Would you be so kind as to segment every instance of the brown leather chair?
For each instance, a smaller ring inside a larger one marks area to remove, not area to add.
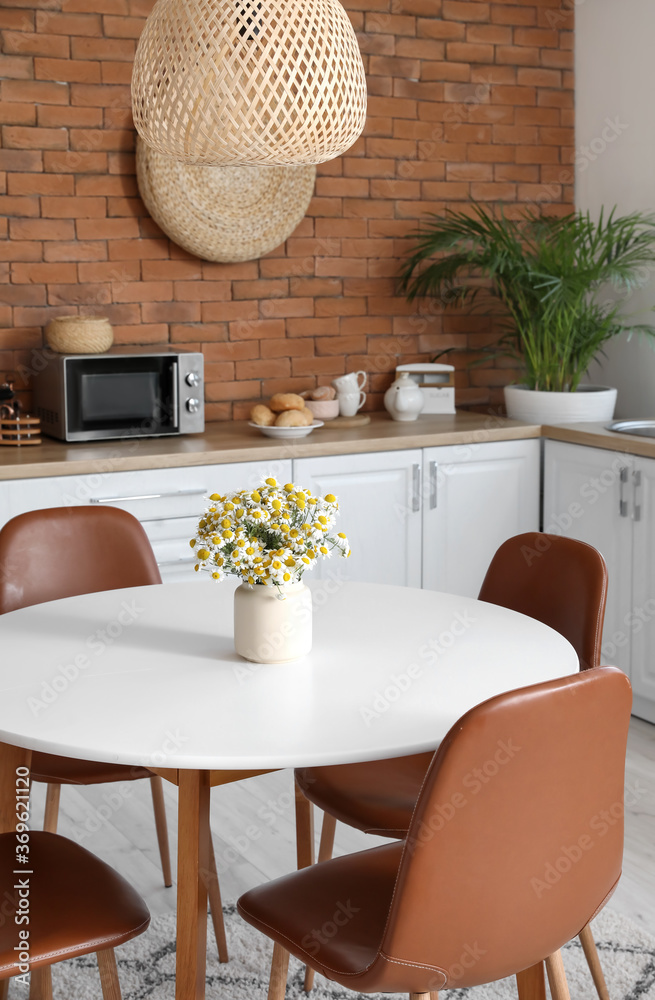
[[[29,997],[33,1000],[52,1000],[51,966],[61,961],[93,952],[97,954],[103,997],[107,1000],[120,1000],[120,990],[113,948],[146,931],[150,921],[149,911],[138,893],[115,871],[88,851],[66,838],[51,833],[31,832],[29,836],[29,876],[16,875],[16,835],[12,833],[0,834],[0,886],[3,894],[2,917],[0,924],[0,997],[5,1000],[10,977],[25,976],[27,959],[31,972]],[[27,912],[30,923],[15,923],[15,916]],[[29,931],[28,946],[21,954],[20,946],[26,943],[25,930]],[[23,909],[27,901],[30,911]],[[28,883],[21,888],[20,881]]]
[[[0,614],[48,601],[94,592],[158,584],[162,581],[152,548],[143,527],[134,516],[119,508],[91,506],[54,508],[29,512],[13,518],[0,531]],[[83,761],[39,752],[32,752],[31,779],[48,783],[44,829],[56,833],[61,784],[85,785],[146,778],[150,780],[157,834],[165,885],[171,886],[172,878],[162,779],[146,768]],[[207,882],[212,917],[221,961],[226,963],[228,956],[219,885],[212,847]]]
[[[308,867],[245,893],[237,905],[243,918],[275,941],[269,1000],[283,1000],[289,952],[336,983],[359,992],[407,992],[427,998],[441,989],[471,987],[517,974],[520,998],[543,996],[542,962],[546,962],[553,1000],[569,1000],[559,949],[579,932],[605,904],[619,881],[622,865],[624,764],[631,705],[630,683],[620,669],[604,667],[499,695],[472,709],[452,727],[436,753],[425,777],[405,840]]]
[[[512,537],[502,544],[492,559],[480,591],[479,599],[506,607],[542,621],[565,636],[577,651],[582,669],[598,666],[607,591],[607,571],[602,555],[592,546],[572,539],[533,532]],[[365,832],[390,837],[404,837],[432,755],[428,753],[359,764],[296,769],[296,782],[302,794],[325,812],[319,852],[319,862],[331,857],[336,821],[341,821]],[[610,1000],[590,928],[584,928],[581,940],[601,1000]],[[310,989],[312,976],[309,972],[305,987]]]

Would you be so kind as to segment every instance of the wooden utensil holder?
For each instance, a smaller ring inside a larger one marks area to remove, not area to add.
[[[40,435],[41,429],[39,417],[23,416],[0,416],[0,446],[11,446],[38,445],[42,443]]]

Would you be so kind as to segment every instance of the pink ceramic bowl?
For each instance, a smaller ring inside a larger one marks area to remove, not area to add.
[[[327,421],[336,418],[339,414],[339,403],[336,398],[335,400],[305,400],[305,406],[310,409],[316,419]]]

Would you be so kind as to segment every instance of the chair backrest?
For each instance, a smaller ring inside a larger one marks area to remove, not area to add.
[[[390,977],[408,964],[434,970],[429,989],[472,986],[501,979],[545,959],[578,934],[605,902],[621,874],[625,755],[632,694],[627,677],[615,667],[602,667],[497,696],[472,709],[450,730],[433,759],[416,807],[400,863],[395,893],[378,960],[389,963]]]
[[[601,661],[601,643],[607,593],[607,569],[602,555],[593,547],[581,541],[537,532],[531,532],[512,537],[502,544],[491,561],[479,594],[480,600],[506,607],[541,621],[566,637],[578,654],[581,669],[599,666]]]
[[[95,507],[62,507],[28,512],[14,517],[0,531],[0,613],[66,597],[107,590],[161,583],[161,578],[151,546],[143,527],[135,517],[119,508]]]

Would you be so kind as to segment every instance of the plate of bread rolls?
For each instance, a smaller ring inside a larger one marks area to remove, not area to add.
[[[276,393],[271,398],[268,404],[258,403],[251,409],[249,426],[255,427],[266,436],[274,438],[299,438],[304,437],[311,433],[314,429],[323,425],[322,421],[315,419],[314,414],[306,407],[304,398],[296,393]]]

